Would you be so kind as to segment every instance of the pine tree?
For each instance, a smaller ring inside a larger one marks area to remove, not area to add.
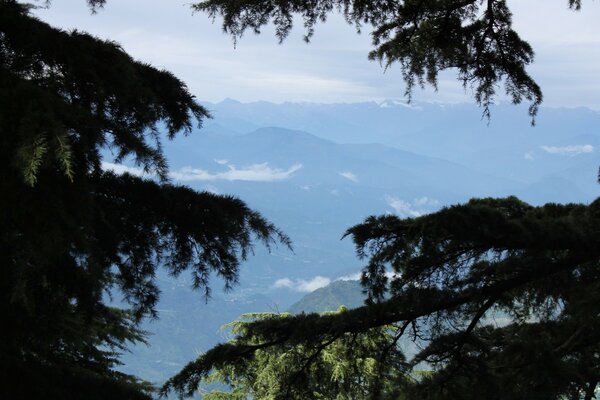
[[[369,399],[374,392],[380,392],[385,399],[396,400],[402,399],[402,390],[413,382],[405,373],[405,359],[395,346],[396,339],[389,328],[384,326],[365,333],[349,333],[325,343],[315,353],[301,345],[290,346],[285,344],[271,346],[256,351],[253,358],[240,363],[224,365],[213,370],[205,380],[208,389],[202,390],[202,398],[206,400],[244,400],[250,398],[257,400],[266,400],[275,398],[298,399],[311,399],[360,400]],[[240,319],[224,326],[234,335],[253,335],[248,328],[254,321],[278,321],[284,324],[290,314],[257,313],[241,315]],[[342,306],[335,312],[328,312],[324,315],[341,315],[348,310]],[[216,383],[228,385],[226,391],[210,389]],[[382,348],[390,348],[385,357],[377,358],[377,351]],[[287,380],[295,382],[293,386],[280,385]],[[230,342],[235,345],[235,339]]]
[[[276,0],[255,1],[248,0],[202,0],[193,6],[196,11],[206,12],[212,18],[223,16],[223,30],[238,40],[247,30],[259,34],[262,27],[270,23],[274,25],[277,38],[281,42],[286,38],[293,26],[296,18],[301,20],[306,31],[305,38],[307,42],[312,38],[317,24],[326,21],[330,14],[338,12],[360,32],[365,25],[373,29],[371,34],[374,48],[369,54],[369,59],[379,61],[386,69],[399,63],[406,86],[406,95],[410,101],[414,86],[424,87],[427,83],[437,89],[438,72],[448,69],[455,69],[464,88],[472,88],[477,104],[483,107],[484,116],[490,118],[490,108],[497,94],[497,88],[502,82],[506,93],[515,104],[525,100],[530,102],[529,113],[533,122],[543,98],[541,89],[527,72],[526,68],[534,59],[534,50],[512,27],[512,15],[506,0],[293,0],[286,1]],[[578,11],[581,7],[581,0],[568,0],[568,7]]]
[[[404,386],[407,399],[592,399],[600,377],[600,321],[597,306],[600,300],[600,199],[587,206],[574,204],[533,207],[514,198],[502,199],[477,199],[421,217],[403,219],[390,215],[369,218],[346,232],[354,239],[359,257],[369,260],[362,273],[362,282],[369,297],[368,303],[360,308],[332,315],[303,314],[284,319],[250,322],[232,343],[218,345],[186,367],[164,387],[164,391],[174,389],[183,394],[191,392],[212,369],[249,362],[256,352],[272,346],[283,347],[301,346],[307,354],[318,354],[324,346],[351,334],[362,334],[391,325],[398,340],[410,339],[423,348],[407,362],[407,374],[417,381],[415,385]],[[373,351],[375,357],[383,357],[394,348],[381,347]],[[281,386],[297,387],[295,381],[282,376]],[[423,375],[416,374],[425,367],[433,372]],[[382,398],[375,391],[372,398]]]
[[[78,31],[66,32],[52,27],[29,15],[29,6],[10,0],[0,0],[0,158],[3,164],[0,174],[0,316],[0,397],[4,399],[57,398],[148,398],[148,386],[134,378],[115,371],[119,355],[129,343],[145,340],[137,325],[143,317],[154,317],[159,291],[154,278],[157,268],[164,266],[171,274],[192,273],[194,286],[209,295],[209,276],[218,274],[229,288],[236,283],[240,265],[258,240],[268,246],[277,242],[289,245],[289,238],[237,198],[196,192],[167,182],[168,167],[161,149],[161,139],[190,133],[194,124],[210,116],[206,109],[197,103],[184,84],[170,73],[133,60],[114,42],[104,41]],[[118,162],[129,158],[156,179],[145,179],[127,174],[119,175],[103,170],[101,152],[110,148]],[[88,0],[94,10],[105,2]],[[113,306],[123,297],[126,309]]]

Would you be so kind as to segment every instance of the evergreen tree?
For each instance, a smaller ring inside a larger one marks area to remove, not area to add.
[[[212,369],[249,362],[259,349],[301,346],[306,354],[318,354],[327,345],[348,335],[367,333],[385,326],[393,326],[395,337],[411,339],[423,349],[408,361],[406,373],[418,380],[415,385],[406,386],[398,379],[397,385],[404,388],[407,399],[592,399],[600,377],[600,321],[597,306],[600,300],[600,199],[589,205],[547,205],[535,208],[514,198],[500,199],[474,199],[466,204],[449,207],[430,215],[403,219],[390,215],[369,218],[363,223],[349,229],[360,257],[369,260],[362,273],[362,282],[369,297],[367,304],[360,308],[330,315],[302,314],[280,320],[270,319],[248,323],[232,343],[218,345],[186,367],[163,387],[164,391],[174,389],[183,394],[190,393]],[[298,384],[291,373],[281,376],[280,386],[296,388]],[[382,347],[372,350],[375,357],[384,357],[391,348]],[[433,372],[419,376],[414,373],[425,366]],[[353,353],[350,345],[346,361],[352,360]],[[382,398],[375,390],[372,398]]]
[[[0,171],[0,312],[2,319],[0,334],[0,399],[57,398],[148,398],[147,386],[115,370],[119,355],[130,342],[142,341],[145,335],[137,327],[142,318],[156,316],[155,307],[160,292],[153,278],[160,264],[175,276],[187,270],[193,277],[193,285],[209,295],[209,277],[218,274],[228,288],[236,283],[239,267],[257,240],[268,246],[278,241],[289,246],[289,239],[261,216],[236,198],[196,192],[167,182],[168,167],[161,150],[161,136],[173,139],[178,133],[189,134],[194,125],[210,115],[188,91],[185,85],[170,73],[133,60],[118,45],[77,31],[67,32],[52,27],[29,15],[29,6],[12,0],[0,0],[0,158],[4,164]],[[110,148],[118,162],[130,158],[156,179],[145,179],[127,174],[119,175],[102,170],[101,151]],[[123,296],[126,309],[113,306]],[[94,10],[105,2],[88,0]]]
[[[264,349],[257,350],[253,358],[244,362],[225,365],[212,371],[205,381],[209,385],[216,383],[226,384],[230,390],[225,391],[208,389],[203,395],[204,400],[244,400],[250,398],[257,400],[267,400],[277,398],[295,399],[352,400],[362,400],[370,398],[372,393],[379,391],[385,399],[401,400],[404,385],[410,385],[411,381],[404,373],[404,358],[396,346],[396,339],[389,328],[384,326],[364,333],[349,333],[326,343],[314,353],[300,344],[291,346],[285,344],[271,346]],[[240,319],[225,326],[235,335],[253,335],[248,328],[253,321],[276,321],[285,322],[290,314],[259,313],[242,315]],[[377,351],[382,348],[390,348],[385,357],[377,358]],[[348,310],[341,306],[337,312],[325,313],[331,315],[342,314]],[[293,386],[280,385],[287,380],[295,382]],[[256,344],[261,343],[257,337]],[[235,338],[231,343],[236,344]]]
[[[378,61],[387,68],[398,62],[406,85],[406,96],[410,99],[415,84],[423,88],[427,82],[437,89],[438,71],[453,68],[457,70],[459,79],[466,88],[473,88],[475,100],[484,109],[484,116],[489,117],[490,109],[496,95],[497,86],[504,81],[505,91],[515,104],[525,100],[530,102],[529,113],[533,121],[542,100],[542,91],[525,69],[534,59],[533,48],[512,29],[512,15],[506,0],[293,0],[286,1],[276,0],[255,1],[251,0],[202,0],[193,6],[195,10],[205,12],[212,17],[223,16],[223,31],[230,33],[237,41],[247,30],[259,34],[262,27],[270,23],[274,24],[277,38],[282,42],[293,27],[295,17],[301,18],[306,31],[304,40],[309,41],[313,35],[317,24],[325,21],[330,14],[338,12],[359,31],[366,25],[373,28],[372,37],[374,48],[369,54],[369,59]],[[580,10],[582,0],[569,0],[568,4],[571,9]]]

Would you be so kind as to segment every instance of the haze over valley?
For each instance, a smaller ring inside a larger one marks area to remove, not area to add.
[[[246,312],[265,311],[285,311],[306,294],[340,279],[357,279],[362,265],[349,238],[342,239],[345,230],[371,215],[391,213],[404,217],[415,217],[476,197],[502,197],[514,195],[531,204],[579,202],[589,203],[600,194],[596,179],[600,157],[600,113],[586,108],[542,108],[533,128],[524,108],[507,105],[494,106],[490,122],[481,118],[481,110],[472,105],[419,103],[409,105],[399,101],[337,104],[242,102],[226,100],[219,103],[204,103],[215,117],[185,139],[165,142],[165,152],[169,161],[172,181],[195,189],[238,196],[288,234],[293,242],[293,252],[283,247],[273,247],[270,252],[258,246],[241,268],[239,285],[230,293],[222,293],[219,278],[213,277],[213,297],[206,303],[200,294],[191,291],[188,276],[183,275],[177,279],[160,275],[162,293],[158,321],[146,323],[145,328],[153,333],[149,341],[151,347],[140,345],[124,357],[124,370],[155,382],[168,378],[199,353],[226,339],[219,327]],[[109,156],[105,160],[105,168],[141,174],[139,169],[112,164]]]

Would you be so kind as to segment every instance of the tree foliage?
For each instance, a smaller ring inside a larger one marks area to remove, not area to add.
[[[275,26],[276,35],[280,42],[286,38],[293,26],[295,16],[301,18],[306,31],[304,40],[309,41],[318,23],[325,22],[330,14],[338,12],[359,31],[366,25],[372,28],[372,40],[374,48],[369,54],[369,59],[378,61],[387,68],[399,63],[406,85],[406,96],[410,99],[415,85],[422,87],[427,83],[437,89],[438,73],[443,70],[454,69],[465,88],[472,88],[476,102],[483,107],[484,116],[488,117],[500,83],[504,82],[505,92],[514,103],[530,102],[529,112],[533,121],[542,100],[542,91],[525,69],[534,59],[534,50],[513,30],[511,12],[505,0],[294,0],[282,1],[278,0],[256,1],[203,0],[193,6],[196,11],[206,12],[210,17],[223,16],[223,30],[238,40],[247,30],[260,34],[262,27],[270,23]],[[579,10],[581,6],[581,0],[568,0],[569,8]]]
[[[276,345],[255,351],[254,358],[238,363],[225,365],[213,371],[203,382],[208,385],[216,383],[226,384],[229,390],[225,391],[208,389],[202,396],[207,400],[243,400],[250,398],[261,400],[280,398],[293,399],[355,400],[368,399],[374,391],[381,393],[382,398],[400,400],[404,385],[409,385],[411,381],[404,373],[404,357],[398,350],[396,340],[390,328],[384,326],[361,333],[348,334],[324,343],[316,352],[302,345]],[[285,321],[291,314],[258,313],[242,315],[240,319],[225,326],[235,335],[252,336],[252,331],[248,329],[253,321]],[[327,313],[333,315],[347,312],[343,306],[338,311]],[[387,349],[384,357],[377,357],[382,349]],[[295,382],[293,386],[281,385],[287,381]],[[258,345],[261,339],[257,338],[253,342]],[[189,394],[196,389],[192,384]],[[174,380],[166,385],[176,384]],[[236,344],[235,338],[231,343]]]
[[[368,260],[361,278],[369,296],[369,303],[361,308],[331,315],[303,314],[279,320],[266,320],[249,323],[232,343],[217,346],[189,365],[166,386],[185,394],[214,368],[248,362],[257,351],[273,346],[302,346],[306,353],[317,352],[325,345],[348,335],[365,333],[374,328],[393,325],[397,336],[415,341],[423,349],[408,361],[407,374],[426,365],[433,372],[423,376],[405,392],[408,399],[580,399],[591,399],[600,377],[599,363],[600,325],[597,309],[600,293],[600,199],[589,205],[549,205],[534,207],[513,198],[500,199],[475,199],[463,205],[453,206],[423,217],[403,219],[390,215],[369,218],[363,223],[347,230],[357,246],[358,256]],[[281,385],[295,387],[296,382],[282,376]],[[390,280],[386,271],[395,273]],[[376,391],[372,397],[381,398]]]
[[[161,137],[172,139],[179,133],[187,134],[209,114],[188,91],[185,85],[170,73],[133,60],[116,43],[104,41],[79,31],[66,32],[52,27],[29,15],[28,7],[15,1],[0,0],[0,157],[4,163],[0,173],[0,227],[0,312],[3,318],[0,333],[0,388],[1,398],[147,397],[138,381],[115,371],[119,354],[131,342],[144,340],[144,333],[137,328],[141,318],[154,315],[159,292],[153,277],[161,264],[174,276],[188,270],[193,275],[193,285],[208,294],[210,275],[220,275],[228,288],[236,283],[240,263],[251,252],[255,239],[269,246],[277,241],[289,246],[289,238],[237,198],[196,192],[167,182],[168,167],[161,148]],[[118,162],[128,158],[158,178],[153,180],[103,171],[101,154],[109,148]],[[91,7],[102,7],[102,1],[88,1]],[[125,309],[115,307],[123,294]]]

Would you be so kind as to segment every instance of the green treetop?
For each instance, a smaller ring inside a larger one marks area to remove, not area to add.
[[[216,383],[227,384],[229,391],[209,390],[203,393],[203,400],[244,400],[250,398],[257,400],[267,400],[279,398],[296,399],[351,400],[369,399],[373,393],[378,392],[386,399],[402,400],[403,385],[409,385],[411,381],[405,374],[404,357],[397,349],[396,340],[390,328],[386,326],[372,329],[364,333],[348,333],[339,338],[324,343],[316,352],[301,345],[276,345],[257,350],[252,358],[238,363],[224,365],[214,369],[204,382],[209,385]],[[226,325],[234,335],[252,336],[252,331],[248,329],[254,321],[274,321],[285,322],[289,314],[260,313],[243,315],[239,320]],[[343,306],[336,312],[329,312],[328,315],[338,315],[347,311]],[[384,348],[389,348],[385,357],[378,357],[379,351]],[[281,385],[287,381],[296,382],[293,386]],[[260,339],[256,338],[254,344],[260,344]],[[236,344],[235,338],[231,343]]]

